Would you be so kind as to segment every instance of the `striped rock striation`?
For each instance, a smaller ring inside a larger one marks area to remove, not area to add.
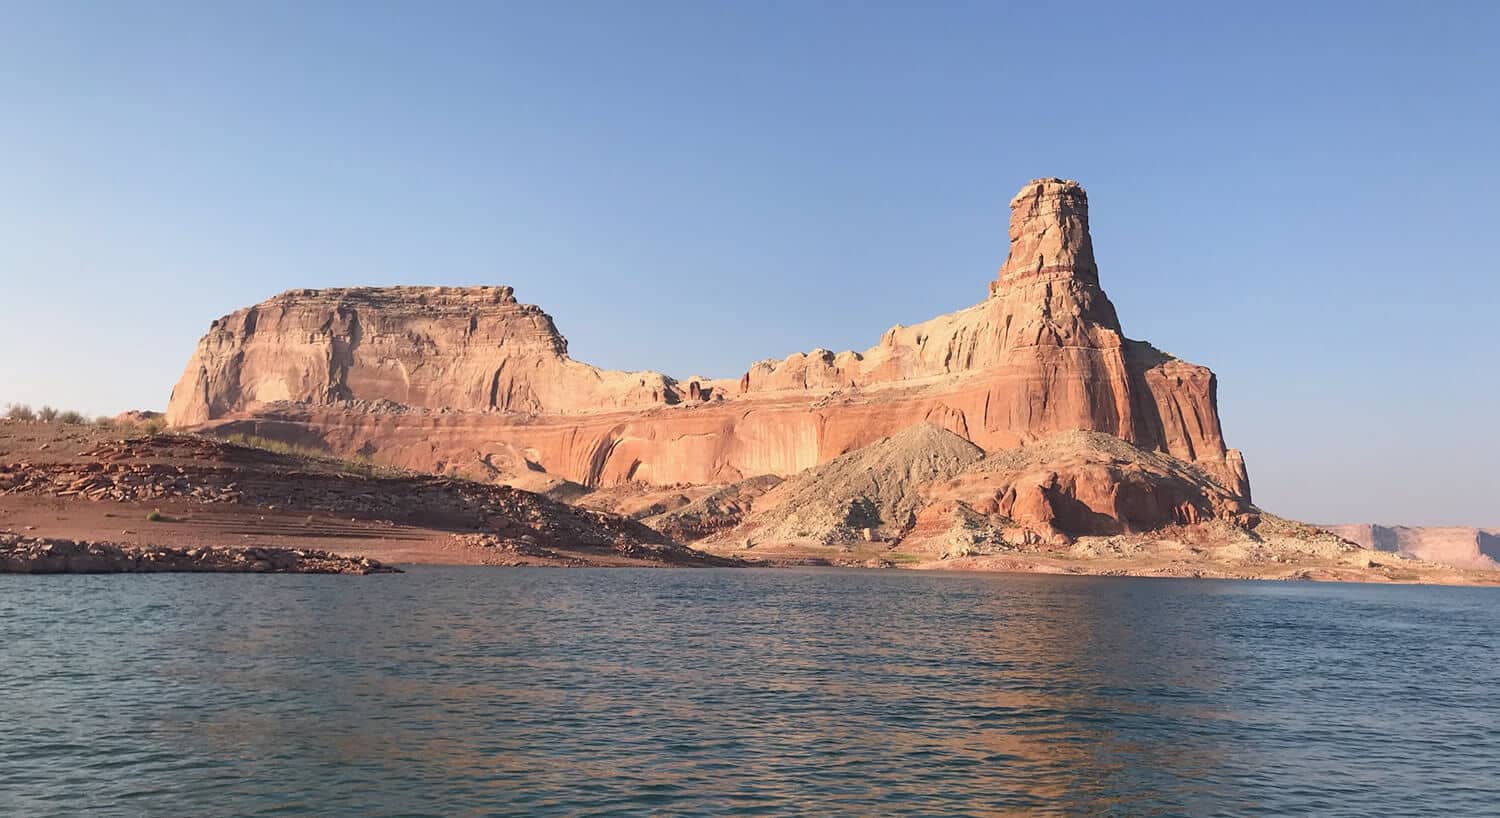
[[[518,304],[510,287],[434,288],[398,287],[290,291],[217,320],[200,342],[171,398],[167,416],[170,425],[263,435],[414,468],[499,480],[559,479],[598,488],[633,481],[657,485],[729,483],[764,474],[786,476],[818,465],[922,422],[941,427],[990,452],[1027,445],[1068,430],[1098,432],[1193,464],[1248,504],[1249,486],[1242,457],[1223,442],[1213,372],[1125,337],[1114,307],[1102,288],[1089,230],[1087,193],[1076,182],[1050,178],[1028,183],[1011,202],[1008,255],[984,302],[913,326],[895,326],[864,352],[818,350],[755,363],[738,379],[675,378],[659,373],[606,371],[572,359],[553,319],[536,306]]]

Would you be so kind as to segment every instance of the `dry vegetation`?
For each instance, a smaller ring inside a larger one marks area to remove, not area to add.
[[[286,456],[303,462],[333,467],[337,470],[367,476],[393,476],[410,474],[405,470],[390,466],[378,464],[368,457],[340,457],[323,450],[263,437],[245,434],[232,434],[216,438],[224,442]]]
[[[165,429],[164,419],[148,414],[139,420],[129,419],[124,415],[118,417],[102,416],[91,418],[75,410],[60,410],[49,405],[34,409],[28,404],[11,403],[6,405],[3,416],[7,420],[21,422],[36,422],[76,426],[94,426],[106,429],[119,429],[147,434],[159,434]]]

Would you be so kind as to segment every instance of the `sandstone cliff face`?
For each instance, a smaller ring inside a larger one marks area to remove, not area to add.
[[[168,416],[171,425],[193,425],[275,401],[296,401],[319,405],[356,401],[384,401],[409,407],[535,414],[641,408],[678,402],[674,383],[658,373],[607,372],[567,358],[567,343],[548,316],[535,306],[517,304],[510,287],[393,287],[322,290],[293,290],[215,321],[201,342],[169,403]]]
[[[1328,530],[1364,548],[1401,554],[1432,562],[1464,568],[1493,569],[1500,567],[1500,531],[1470,527],[1423,526],[1389,526],[1374,524],[1347,524],[1323,526]]]
[[[1076,182],[1045,178],[1028,184],[1011,203],[1010,251],[987,301],[910,327],[896,326],[865,352],[819,350],[754,364],[738,380],[674,379],[654,372],[607,372],[570,359],[552,320],[538,308],[517,304],[509,288],[402,288],[292,291],[217,321],[201,342],[172,396],[167,419],[175,426],[219,426],[364,454],[399,465],[497,478],[523,471],[544,472],[593,487],[631,481],[661,484],[730,482],[762,474],[788,475],[833,459],[919,423],[934,424],[991,451],[1025,445],[1062,431],[1097,431],[1192,462],[1248,502],[1249,488],[1242,458],[1222,440],[1213,373],[1124,337],[1113,306],[1101,288],[1088,227],[1087,195]]]

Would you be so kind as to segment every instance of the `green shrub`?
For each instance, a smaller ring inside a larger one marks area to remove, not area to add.
[[[52,407],[43,405],[37,412],[38,419],[44,422],[51,423],[56,421],[60,411]]]
[[[58,416],[59,422],[70,425],[82,425],[88,422],[86,417],[77,411],[69,410],[61,412]]]
[[[149,522],[159,522],[164,521],[164,517],[159,510],[153,510],[146,515],[146,520]]]
[[[36,419],[36,413],[32,410],[30,406],[22,404],[11,404],[7,406],[6,417],[11,420],[20,421],[32,421]]]
[[[165,428],[165,424],[163,420],[158,418],[153,418],[144,422],[141,427],[142,432],[147,435],[154,435],[161,434]]]

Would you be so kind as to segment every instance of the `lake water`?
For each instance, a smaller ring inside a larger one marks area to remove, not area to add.
[[[0,576],[0,815],[649,815],[1475,815],[1500,813],[1500,591],[1481,589],[808,570],[591,570],[418,568],[403,576]]]

